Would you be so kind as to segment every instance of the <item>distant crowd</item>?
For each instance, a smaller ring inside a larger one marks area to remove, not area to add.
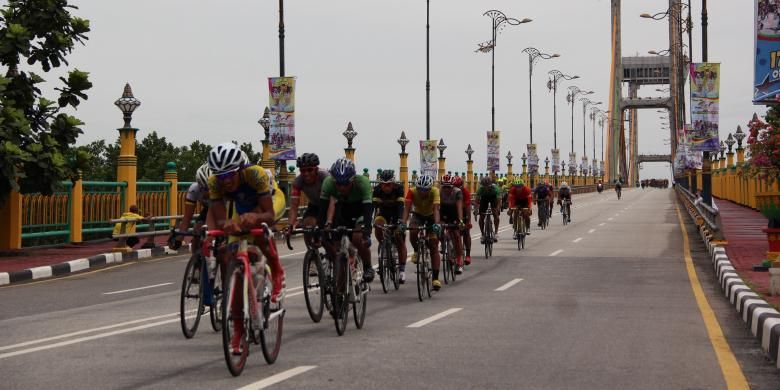
[[[669,180],[667,179],[647,179],[641,181],[641,188],[643,189],[647,187],[660,188],[668,188],[669,184]]]

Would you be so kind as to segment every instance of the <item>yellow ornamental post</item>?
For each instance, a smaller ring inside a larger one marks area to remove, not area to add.
[[[514,156],[511,153],[511,151],[508,151],[507,155],[505,156],[508,162],[507,165],[507,182],[512,183],[514,179],[513,171],[513,167],[512,160]]]
[[[178,182],[177,167],[175,162],[168,162],[166,165],[166,169],[164,174],[164,178],[166,182],[170,183],[168,199],[169,201],[169,214],[174,216],[179,214],[178,205]],[[170,219],[170,226],[173,227],[176,225],[176,219]]]
[[[344,149],[346,158],[354,162],[355,162],[355,150],[353,147],[353,141],[355,137],[359,134],[354,130],[351,122],[348,122],[347,129],[341,134],[346,138],[348,143],[348,147]]]
[[[269,141],[270,123],[270,112],[268,107],[265,107],[264,114],[258,121],[264,131],[264,138],[261,142],[262,146],[262,159],[259,165],[264,168],[273,171],[275,170],[275,161],[270,159],[270,145]]]
[[[473,164],[472,155],[474,152],[470,144],[469,143],[465,152],[467,154],[468,158],[466,162],[467,164],[466,182],[465,184],[467,189],[471,192],[473,192],[475,187],[475,175],[473,169]]]
[[[120,136],[120,153],[117,166],[117,182],[127,182],[122,210],[123,211],[129,210],[129,206],[136,203],[137,158],[135,153],[136,151],[136,136],[138,129],[131,126],[132,114],[142,103],[134,97],[129,83],[127,83],[124,89],[122,96],[114,103],[123,113],[124,124],[123,128],[118,129]]]
[[[443,138],[441,138],[437,147],[439,151],[438,166],[438,181],[440,182],[446,171],[446,159],[444,156],[444,152],[447,147],[444,143]]]
[[[21,237],[22,229],[22,197],[19,192],[12,190],[9,194],[4,203],[0,209],[0,227],[0,249],[4,250],[11,249],[21,249],[22,241]]]
[[[77,171],[78,176],[77,179],[73,184],[70,195],[70,219],[69,223],[70,237],[70,243],[80,243],[84,240],[82,235],[83,221],[83,176],[81,171]]]
[[[522,177],[525,183],[530,186],[530,181],[528,180],[527,161],[527,157],[525,153],[521,156],[522,164]]]
[[[405,149],[410,140],[405,136],[405,132],[403,130],[400,137],[397,141],[401,148],[401,153],[399,153],[400,162],[399,173],[399,177],[402,184],[404,188],[404,195],[408,190],[409,186],[408,169],[408,154]]]

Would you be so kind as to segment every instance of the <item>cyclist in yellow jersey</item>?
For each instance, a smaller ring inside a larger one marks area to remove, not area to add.
[[[409,226],[415,228],[427,224],[430,230],[429,233],[428,245],[431,256],[433,282],[431,283],[435,291],[441,289],[441,283],[438,279],[440,264],[440,254],[438,248],[438,241],[437,234],[441,231],[439,209],[441,204],[439,189],[433,186],[434,178],[429,175],[423,174],[417,178],[416,186],[408,190],[406,197],[401,227],[405,230],[411,213],[413,217]],[[417,242],[411,235],[410,240],[414,249],[412,257],[412,262],[416,264],[418,251]]]
[[[269,178],[264,169],[256,165],[247,165],[240,149],[234,143],[223,143],[210,150],[208,161],[212,174],[208,179],[209,203],[217,227],[230,234],[261,227],[263,223],[273,226],[276,216],[274,209]],[[273,282],[272,301],[276,302],[283,296],[284,280],[284,272],[277,253],[271,242],[265,237],[255,238],[255,243],[266,257],[272,270]],[[231,343],[237,351],[240,339],[235,337]],[[237,328],[233,335],[240,337],[242,330]],[[237,321],[236,326],[241,328],[243,322]],[[235,236],[228,241],[235,241]],[[231,310],[240,310],[235,307]]]

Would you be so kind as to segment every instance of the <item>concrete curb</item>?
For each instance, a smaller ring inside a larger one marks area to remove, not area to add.
[[[47,266],[43,266],[31,268],[19,271],[5,272],[0,273],[0,286],[35,280],[50,278],[56,276],[60,276],[91,269],[107,265],[168,255],[173,255],[183,253],[189,253],[189,246],[184,246],[178,251],[171,249],[167,246],[144,249],[140,249],[124,253],[117,252],[100,254],[86,258],[77,259]]]
[[[776,362],[776,366],[780,369],[780,313],[747,286],[735,270],[726,253],[725,248],[716,243],[712,243],[712,236],[703,226],[698,226],[698,230],[709,251],[718,282],[723,290],[725,297],[729,300],[758,341],[769,358]],[[686,207],[690,216],[695,220],[697,219],[692,210]]]

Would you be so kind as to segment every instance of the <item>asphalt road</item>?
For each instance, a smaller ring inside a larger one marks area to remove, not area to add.
[[[282,351],[275,365],[266,365],[258,348],[254,348],[242,377],[233,378],[225,368],[220,336],[212,331],[205,316],[194,339],[185,340],[180,331],[178,313],[179,291],[186,256],[132,263],[55,280],[0,288],[0,376],[3,389],[167,388],[213,389],[274,384],[278,388],[503,388],[558,389],[720,389],[727,385],[692,291],[683,256],[682,235],[671,190],[625,190],[621,201],[612,192],[575,196],[572,225],[562,226],[557,213],[547,231],[533,230],[524,251],[518,251],[506,225],[490,259],[484,260],[478,240],[474,241],[474,262],[457,281],[421,304],[412,282],[398,290],[383,295],[377,279],[369,296],[365,327],[359,331],[350,320],[345,336],[337,336],[330,316],[315,325],[308,317],[301,289],[302,242],[295,252],[282,251],[288,287]],[[694,261],[703,290],[752,389],[779,389],[780,377],[715,284],[705,250],[688,225]],[[406,277],[415,279],[411,266]]]

